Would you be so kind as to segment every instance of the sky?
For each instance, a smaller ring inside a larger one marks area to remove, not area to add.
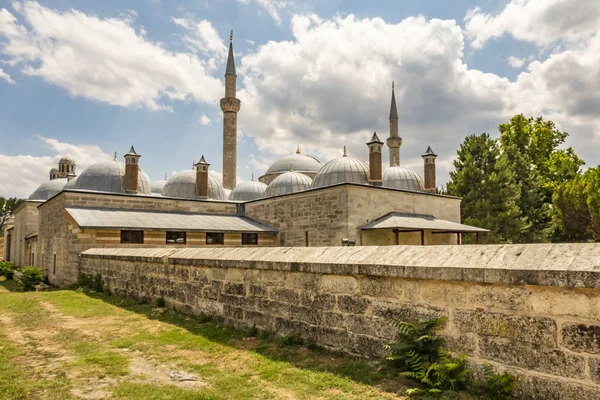
[[[140,166],[153,182],[189,168],[203,155],[216,173],[222,172],[222,118],[218,100],[224,96],[224,75],[230,29],[233,33],[239,99],[242,105],[238,118],[238,182],[262,175],[274,160],[293,153],[298,148],[324,162],[342,155],[344,145],[351,156],[368,159],[367,143],[375,130],[383,141],[389,135],[388,120],[392,80],[395,84],[401,138],[401,164],[423,175],[422,155],[429,145],[439,156],[437,162],[438,185],[447,182],[458,147],[468,134],[487,132],[496,137],[498,125],[518,113],[549,118],[570,135],[568,142],[589,167],[600,164],[600,2],[596,0],[376,0],[316,0],[312,1],[264,0],[77,0],[19,1],[0,0],[0,196],[26,197],[48,178],[48,172],[63,155],[75,158],[78,173],[91,164],[125,154],[132,144],[141,156]]]

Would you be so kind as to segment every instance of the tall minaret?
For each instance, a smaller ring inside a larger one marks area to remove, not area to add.
[[[232,30],[230,36],[230,44],[225,76],[225,97],[220,100],[220,104],[223,114],[223,188],[232,190],[236,185],[237,159],[237,113],[239,112],[241,104],[240,100],[236,98],[236,75],[234,57],[232,43]]]
[[[394,82],[392,82],[392,92],[391,105],[389,119],[389,125],[390,135],[387,140],[387,144],[390,150],[390,158],[389,156],[390,167],[396,166],[400,166],[400,147],[402,143],[402,138],[399,137],[398,132],[398,118],[397,109],[394,90]]]

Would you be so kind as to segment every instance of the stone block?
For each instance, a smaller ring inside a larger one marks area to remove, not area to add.
[[[517,341],[537,344],[548,347],[556,347],[556,341],[557,329],[555,321],[551,319],[542,317],[528,317],[499,313],[471,310],[456,310],[454,314],[454,325],[462,332],[473,332],[480,335],[501,337]]]
[[[445,342],[445,347],[452,352],[456,354],[467,354],[468,356],[472,356],[476,355],[478,347],[476,339],[476,335],[472,333],[466,333],[464,334],[458,334],[457,336],[449,335],[439,335]]]
[[[300,301],[300,295],[296,290],[284,288],[280,288],[276,287],[269,290],[269,297],[271,300],[288,303],[293,304],[298,304]]]
[[[562,325],[562,344],[566,347],[574,351],[596,354],[600,354],[600,326],[596,325],[592,325],[572,323],[566,323]]]
[[[233,295],[241,296],[245,296],[246,294],[246,288],[244,284],[242,283],[237,283],[227,282],[226,284],[225,282],[223,293]]]
[[[267,290],[265,286],[253,284],[249,286],[249,296],[257,298],[262,298],[267,297]]]
[[[524,287],[517,287],[505,285],[474,285],[469,288],[467,297],[468,301],[476,306],[503,308],[514,310],[525,310],[528,308],[527,304],[527,300],[530,295],[530,291]]]
[[[571,381],[557,379],[534,375],[525,375],[520,380],[520,389],[517,398],[527,400],[600,400],[600,388],[597,386],[585,385]]]
[[[287,281],[287,286],[294,289],[299,289],[313,291],[317,291],[319,287],[321,277],[319,275],[307,273],[289,273]]]
[[[590,357],[589,362],[589,368],[590,376],[591,380],[598,384],[600,384],[600,358],[592,357]]]
[[[356,278],[351,276],[324,275],[321,280],[321,284],[320,289],[325,292],[329,293],[342,294],[355,294],[358,288],[358,283]]]
[[[250,309],[254,308],[256,303],[256,299],[246,297],[242,296],[238,296],[225,294],[221,294],[219,299],[221,303],[232,306],[246,308]]]
[[[356,315],[348,315],[346,318],[346,326],[349,332],[367,335],[389,341],[395,338],[396,334],[396,330],[387,322],[381,318]]]
[[[355,354],[372,359],[383,359],[388,353],[381,341],[369,336],[361,335],[354,335],[352,336],[354,343],[354,345],[351,351]]]
[[[401,299],[403,294],[403,280],[395,278],[375,277],[364,277],[359,279],[360,293],[364,296],[369,296],[381,298],[381,297],[388,298]]]
[[[256,306],[257,307],[257,311],[276,316],[288,316],[290,311],[291,305],[287,303],[285,303],[263,299],[258,299]]]
[[[314,326],[309,328],[309,333],[308,338],[312,341],[321,345],[336,349],[347,351],[354,347],[354,342],[347,331],[343,329],[339,329],[319,326]]]
[[[243,269],[235,268],[228,268],[226,274],[226,280],[230,282],[244,282],[244,271]]]
[[[289,314],[291,319],[295,319],[312,325],[318,325],[322,324],[322,314],[318,311],[314,309],[306,307],[298,306],[291,304]]]
[[[321,315],[321,325],[324,326],[334,328],[345,328],[345,319],[344,315],[338,313],[328,312],[319,312]]]
[[[565,377],[582,379],[584,377],[585,363],[585,359],[581,356],[571,354],[555,348],[549,348],[533,343],[515,342],[510,340],[491,337],[483,337],[479,339],[479,355],[483,358],[527,369]]]
[[[230,306],[228,305],[224,305],[223,309],[223,313],[224,317],[231,319],[233,319],[239,321],[243,321],[244,319],[244,311],[242,308]]]
[[[356,314],[364,313],[370,305],[370,301],[364,298],[355,296],[351,296],[339,295],[337,298],[338,306],[339,310],[345,313],[349,313]]]
[[[210,284],[205,286],[202,290],[202,295],[203,297],[208,299],[217,300],[221,292],[223,285],[221,282],[214,281]]]
[[[372,300],[372,315],[379,316],[385,318],[397,319],[403,321],[409,322],[420,321],[427,321],[447,316],[447,311],[442,308],[426,305],[403,302],[399,302],[384,300]]]
[[[303,322],[290,320],[289,319],[276,317],[274,320],[274,328],[275,332],[279,335],[285,336],[292,335],[296,335],[300,336],[304,338],[308,338],[310,334],[310,329],[309,325]]]
[[[273,330],[273,317],[267,314],[254,311],[250,311],[246,310],[245,313],[245,320],[249,326],[255,325],[258,328],[265,330]]]
[[[300,304],[303,306],[310,307],[319,310],[325,311],[333,309],[336,303],[336,297],[333,295],[324,293],[304,292],[300,292]]]

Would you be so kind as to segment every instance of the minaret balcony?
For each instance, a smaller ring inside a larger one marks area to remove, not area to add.
[[[241,103],[239,99],[232,97],[225,97],[220,100],[220,106],[222,111],[225,112],[239,112],[239,111],[241,107]]]
[[[387,138],[386,142],[389,148],[397,148],[401,146],[402,144],[402,138],[398,137],[390,137],[388,138]]]

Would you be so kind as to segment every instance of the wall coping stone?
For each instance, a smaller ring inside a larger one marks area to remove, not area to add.
[[[431,246],[372,246],[350,247],[259,247],[245,248],[241,247],[167,248],[95,248],[84,251],[81,256],[85,258],[95,258],[146,261],[162,261],[166,263],[249,269],[268,269],[284,271],[344,275],[358,275],[452,281],[463,281],[495,284],[534,285],[576,288],[600,288],[600,243],[578,244],[538,244]]]

